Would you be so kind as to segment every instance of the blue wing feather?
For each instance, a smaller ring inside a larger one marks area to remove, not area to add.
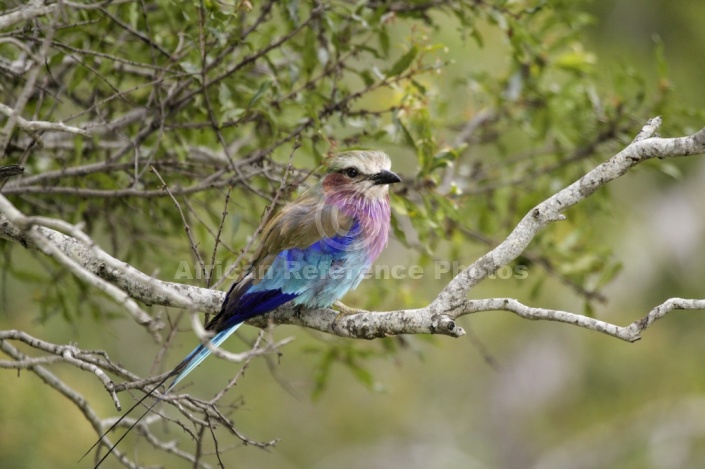
[[[231,288],[220,312],[205,328],[216,333],[210,343],[216,347],[223,343],[243,322],[253,317],[267,313],[290,301],[310,307],[326,307],[358,284],[368,266],[363,253],[347,249],[354,241],[354,235],[339,235],[333,238],[324,238],[303,249],[297,248],[286,249],[277,254],[267,272],[260,278],[250,276]],[[175,370],[178,374],[168,388],[167,393],[212,353],[209,348],[201,344],[188,355]],[[345,263],[345,275],[341,278],[337,277],[333,269],[342,267]],[[357,233],[356,222],[349,233]]]

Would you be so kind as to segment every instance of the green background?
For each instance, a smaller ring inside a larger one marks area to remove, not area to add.
[[[506,312],[488,312],[465,317],[459,322],[470,332],[465,338],[415,337],[368,342],[339,339],[289,326],[277,327],[275,338],[296,337],[279,358],[253,360],[229,397],[238,407],[232,418],[240,432],[257,441],[281,440],[266,451],[244,445],[223,433],[219,439],[226,467],[327,468],[566,468],[688,468],[705,466],[705,349],[703,312],[675,312],[645,332],[641,341],[632,345],[594,332],[556,323],[525,321]],[[568,212],[568,223],[546,228],[555,234],[581,228],[580,223],[591,225],[593,246],[609,246],[624,268],[604,290],[608,303],[594,305],[594,316],[622,326],[632,322],[669,297],[702,297],[705,272],[704,159],[698,157],[670,162],[666,171],[655,164],[637,168],[608,188],[612,198],[588,217]],[[594,21],[582,32],[585,49],[596,62],[594,75],[606,90],[617,76],[633,73],[641,76],[647,94],[657,92],[660,76],[656,50],[661,46],[672,88],[662,136],[681,136],[672,129],[695,131],[704,125],[705,5],[702,1],[596,0],[583,5]],[[55,392],[51,392],[29,371],[1,370],[0,375],[0,468],[89,467],[90,461],[76,462],[97,437],[75,407]],[[45,286],[3,276],[1,329],[20,329],[48,341],[78,344],[82,349],[105,348],[112,358],[147,376],[158,348],[117,308],[118,319],[105,321],[86,316],[68,323],[60,313],[40,319],[37,302]],[[438,101],[447,103],[446,113],[461,116],[473,107],[473,96],[456,81],[477,70],[502,71],[508,66],[506,41],[490,27],[486,27],[483,48],[460,38],[457,21],[447,18],[443,28],[426,30],[434,42],[446,43],[452,64],[437,78]],[[422,280],[368,280],[343,300],[349,305],[377,310],[425,306],[449,279],[425,276]],[[554,278],[542,281],[539,294],[534,293],[540,269],[530,265],[527,280],[486,280],[471,297],[512,296],[534,306],[584,312],[585,302]],[[190,376],[184,391],[205,397],[216,394],[233,374],[235,365],[212,359]],[[107,394],[93,376],[60,364],[51,369],[86,395],[102,417],[117,415]],[[326,388],[317,399],[312,399],[323,354],[333,349],[339,358],[352,350],[367,356],[359,376],[347,366],[332,365]],[[121,446],[144,464],[188,467],[151,453],[150,445],[131,436]],[[461,243],[437,248],[442,258],[468,264],[485,251],[484,245]],[[417,264],[418,253],[393,239],[378,264]],[[175,363],[193,347],[193,337],[185,332],[168,355],[166,363]],[[256,335],[254,328],[244,327],[226,346],[233,351],[243,350]],[[14,251],[13,260],[40,271],[43,261],[36,255]],[[413,173],[413,162],[393,153],[394,167],[401,175]],[[411,33],[402,21],[392,27],[392,45]],[[182,438],[181,431],[175,425],[165,426],[165,438]],[[503,240],[511,227],[498,225],[490,236]],[[466,163],[493,155],[464,155]],[[570,254],[570,246],[557,244],[554,248]],[[164,280],[175,269],[161,268]],[[181,232],[168,242],[183,243]],[[119,467],[112,459],[104,467]],[[434,264],[424,261],[426,273]]]

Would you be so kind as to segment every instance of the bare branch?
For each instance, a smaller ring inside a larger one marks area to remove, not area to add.
[[[52,354],[54,356],[44,357],[26,358],[14,361],[0,361],[0,368],[26,369],[30,369],[37,365],[44,364],[51,364],[60,361],[68,363],[78,368],[95,374],[107,390],[111,395],[118,410],[121,408],[118,398],[115,392],[115,387],[112,381],[105,373],[102,369],[95,365],[94,360],[86,359],[86,357],[91,357],[95,352],[84,351],[70,345],[58,345],[46,342],[31,336],[22,331],[10,330],[8,331],[0,331],[0,341],[5,340],[15,340],[20,341],[36,349]]]
[[[264,316],[250,320],[249,324],[265,328],[270,321],[279,324],[293,324],[344,337],[367,339],[403,334],[437,334],[459,337],[466,332],[454,322],[461,316],[484,311],[499,310],[510,311],[526,319],[564,322],[632,342],[640,339],[640,333],[660,318],[676,309],[705,309],[705,300],[670,299],[652,310],[645,318],[623,327],[573,313],[526,306],[513,299],[501,298],[468,301],[467,296],[473,287],[502,266],[510,263],[522,254],[538,231],[552,222],[564,219],[563,212],[588,197],[602,186],[626,173],[632,166],[655,157],[666,158],[705,153],[705,129],[689,137],[667,139],[651,137],[660,126],[661,118],[654,118],[647,123],[634,141],[622,151],[575,182],[532,209],[502,243],[453,278],[433,302],[425,308],[384,312],[354,311],[344,307],[342,312],[326,309],[302,311],[286,306]],[[223,300],[223,293],[206,289],[156,280],[113,258],[97,248],[85,235],[70,237],[45,227],[21,230],[18,225],[26,227],[33,222],[47,226],[46,220],[18,216],[4,198],[0,198],[0,209],[7,217],[0,216],[0,237],[17,241],[30,248],[41,249],[56,256],[82,278],[100,277],[117,285],[128,295],[145,303],[192,308],[192,312],[200,311],[210,313],[217,311]],[[194,314],[191,325],[202,340],[207,337],[198,318]],[[214,354],[236,361],[244,360],[241,354],[233,355],[214,348]],[[116,296],[119,302],[129,303],[123,292]],[[133,311],[140,321],[147,320]],[[69,229],[71,225],[54,227]]]
[[[89,137],[90,135],[86,130],[76,127],[66,125],[60,122],[30,121],[16,115],[12,108],[4,104],[0,103],[0,113],[5,115],[7,118],[15,117],[17,125],[26,132],[49,131],[64,132]]]
[[[202,311],[217,312],[225,294],[183,284],[159,281],[100,250],[95,244],[88,245],[75,238],[41,226],[35,226],[34,229],[55,246],[60,252],[92,274],[115,285],[135,299],[149,305],[156,304],[188,309],[193,307]],[[29,249],[41,250],[34,238],[29,236],[7,217],[0,212],[0,237],[17,242]]]
[[[619,153],[590,171],[576,182],[561,190],[529,211],[505,240],[493,250],[483,256],[454,278],[444,289],[433,303],[434,310],[445,311],[453,311],[462,303],[473,287],[504,265],[508,265],[522,254],[539,231],[550,223],[565,219],[563,212],[585,199],[601,187],[625,174],[629,169],[639,163],[655,157],[664,158],[685,156],[705,153],[705,128],[690,137],[672,138],[646,138],[646,135],[653,135],[661,123],[661,117],[652,118],[644,127],[636,140]]]
[[[31,2],[31,5],[18,8],[15,10],[0,16],[0,29],[8,28],[18,23],[49,14],[56,8],[57,4],[45,5],[42,0],[41,2]]]
[[[4,213],[15,225],[20,226],[28,238],[32,240],[41,251],[52,257],[71,271],[77,277],[111,297],[117,302],[124,305],[134,318],[138,324],[146,327],[154,336],[158,338],[158,331],[163,327],[161,323],[152,318],[140,308],[137,304],[128,294],[82,267],[79,263],[69,257],[50,240],[44,237],[41,232],[33,229],[37,219],[33,220],[24,216],[12,206],[4,196],[0,195],[0,212]],[[65,228],[71,225],[57,220],[55,224]],[[82,236],[84,245],[88,241],[87,237]],[[44,219],[40,220],[45,224],[50,223]],[[74,234],[78,234],[78,230],[74,230]]]

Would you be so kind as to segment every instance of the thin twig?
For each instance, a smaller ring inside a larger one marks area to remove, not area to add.
[[[154,166],[150,166],[152,171],[159,179],[162,184],[162,188],[171,198],[180,214],[187,237],[188,237],[191,249],[200,267],[202,272],[206,272],[205,265],[198,248],[198,243],[194,240],[190,226],[179,203],[172,193],[169,187]]]

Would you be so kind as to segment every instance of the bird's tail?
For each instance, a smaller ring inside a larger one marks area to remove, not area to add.
[[[203,361],[211,354],[210,348],[200,343],[173,371],[170,376],[177,375],[168,387],[166,393],[170,392],[173,387],[177,384],[199,365]],[[218,347],[233,333],[239,328],[242,323],[239,323],[214,335],[210,341],[213,347]]]
[[[110,426],[81,458],[79,462],[89,454],[98,444],[102,442],[104,437],[113,430],[135,409],[139,406],[167,381],[174,376],[173,380],[169,385],[164,393],[156,398],[155,402],[150,405],[147,409],[110,448],[97,463],[94,467],[97,469],[108,456],[114,451],[117,446],[134,427],[182,380],[204,360],[210,355],[211,351],[206,345],[200,344],[190,353],[169,373],[135,404],[122,415],[114,424]],[[210,342],[214,347],[218,347],[233,333],[237,330],[242,323],[239,323],[214,335]]]

